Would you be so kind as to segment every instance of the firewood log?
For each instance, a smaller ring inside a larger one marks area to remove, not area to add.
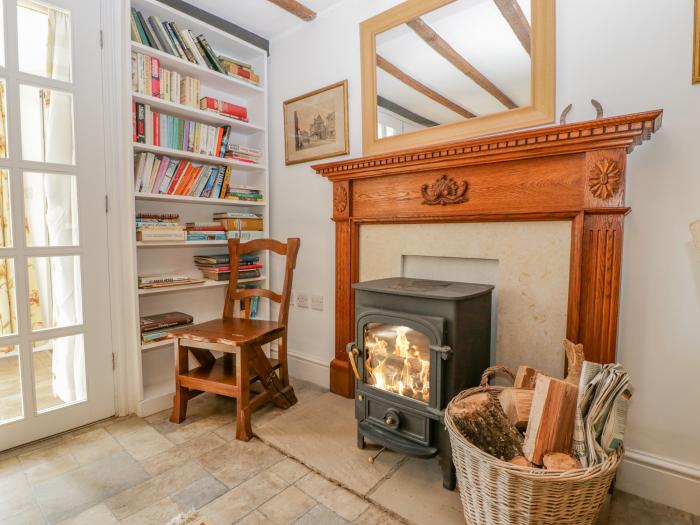
[[[456,426],[464,437],[481,450],[494,456],[507,461],[518,455],[523,455],[522,446],[522,436],[514,426],[510,424],[505,414],[499,405],[491,399],[487,393],[480,393],[461,400],[452,407],[450,414]]]
[[[565,379],[567,382],[578,386],[582,367],[585,357],[582,344],[575,344],[567,339],[563,339],[563,346],[565,351],[567,363],[567,373]]]
[[[534,464],[542,465],[543,455],[552,452],[568,452],[571,448],[574,425],[578,388],[567,382],[540,374],[537,381],[533,397],[531,410],[523,448],[525,457]]]
[[[538,371],[531,367],[520,365],[517,370],[516,375],[513,386],[516,388],[534,388]]]
[[[534,390],[527,388],[506,388],[499,394],[499,402],[510,423],[520,430],[525,430],[528,422]]]
[[[509,461],[509,463],[520,466],[529,467],[531,468],[535,466],[530,462],[523,456],[516,456]]]
[[[543,458],[543,465],[548,470],[559,470],[564,471],[578,469],[582,468],[580,462],[575,458],[569,454],[557,452],[553,453],[545,454]]]

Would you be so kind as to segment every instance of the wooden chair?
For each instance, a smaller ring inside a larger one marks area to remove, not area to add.
[[[270,239],[257,240],[241,244],[238,239],[229,239],[228,246],[231,271],[224,305],[223,318],[171,331],[170,335],[175,338],[176,362],[176,391],[170,421],[180,423],[185,419],[188,400],[205,391],[235,398],[237,415],[236,430],[236,439],[247,441],[252,438],[251,413],[270,399],[280,408],[287,408],[297,402],[293,389],[289,384],[286,344],[288,316],[293,275],[300,243],[299,238],[289,238],[286,244]],[[287,257],[283,289],[281,295],[263,288],[247,289],[238,289],[238,277],[239,255],[268,250]],[[249,319],[252,297],[267,298],[280,304],[278,322]],[[261,346],[278,339],[278,359],[268,359]],[[234,304],[240,300],[244,301],[244,318],[234,316]],[[251,384],[260,381],[264,390],[251,398]],[[190,370],[188,364],[190,352],[200,365]],[[217,359],[212,355],[212,351],[222,352],[223,356]]]

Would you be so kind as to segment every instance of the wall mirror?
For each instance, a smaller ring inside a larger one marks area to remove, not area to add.
[[[361,28],[363,121],[363,143],[365,155],[454,140],[548,123],[554,121],[555,67],[555,33],[554,0],[409,0],[362,23]]]

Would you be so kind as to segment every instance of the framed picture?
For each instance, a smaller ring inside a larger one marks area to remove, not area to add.
[[[694,13],[694,25],[693,48],[693,58],[692,81],[694,83],[700,83],[700,0],[695,0],[694,3],[695,8]]]
[[[347,80],[340,82],[283,102],[285,143],[285,160],[287,165],[306,162],[349,153],[347,89]]]

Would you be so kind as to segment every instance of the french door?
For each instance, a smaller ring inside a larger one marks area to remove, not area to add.
[[[0,450],[73,428],[114,414],[114,386],[109,314],[109,304],[104,151],[101,73],[100,2],[96,0],[0,0],[0,237]]]

